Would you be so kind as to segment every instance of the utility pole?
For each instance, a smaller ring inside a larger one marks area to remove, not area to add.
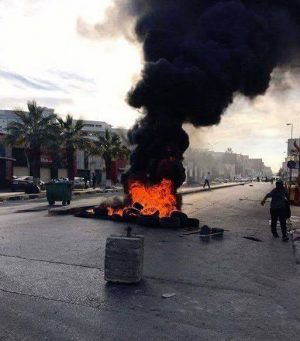
[[[292,144],[293,134],[293,123],[286,123],[287,126],[291,126],[291,142]],[[290,167],[289,182],[289,188],[291,188],[292,178],[292,170]],[[288,156],[291,156],[292,152],[290,150],[290,154],[288,150],[288,152]],[[289,143],[288,145],[288,149],[289,149]],[[300,159],[300,156],[299,157]]]

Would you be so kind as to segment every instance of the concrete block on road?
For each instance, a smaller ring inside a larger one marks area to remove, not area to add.
[[[130,237],[122,236],[111,236],[106,240],[105,261],[105,280],[109,282],[122,283],[137,283],[142,279],[143,273],[144,245],[144,236],[134,236]]]

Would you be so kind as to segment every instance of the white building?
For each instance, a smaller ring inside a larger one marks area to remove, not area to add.
[[[18,120],[18,118],[15,114],[15,111],[11,110],[0,110],[0,134],[5,134],[6,132],[7,127],[10,122]],[[44,112],[43,110],[43,115],[46,116],[54,113],[54,109],[49,108],[45,108]]]

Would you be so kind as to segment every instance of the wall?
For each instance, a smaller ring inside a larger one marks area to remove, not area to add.
[[[67,178],[68,176],[68,174],[67,169],[59,169],[58,172],[58,178]]]
[[[51,178],[50,168],[49,170],[49,168],[41,168],[40,171],[40,179],[46,182],[47,180],[48,182]]]
[[[16,176],[28,176],[30,175],[29,170],[27,167],[15,167],[17,166],[13,167],[13,175]]]

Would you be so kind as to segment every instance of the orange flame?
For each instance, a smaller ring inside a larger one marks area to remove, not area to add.
[[[159,217],[166,217],[170,216],[171,212],[177,209],[177,203],[176,196],[174,192],[174,188],[171,180],[163,179],[160,183],[152,186],[144,184],[138,180],[129,182],[129,192],[131,199],[131,203],[139,203],[144,207],[141,211],[141,215],[152,215],[159,211]],[[123,215],[123,210],[130,207],[128,207],[121,209],[115,209],[109,206],[108,211],[108,215],[110,216],[114,214]]]
[[[122,216],[123,214],[123,209],[115,209],[111,207],[108,207],[108,216],[112,216],[114,214]]]
[[[135,202],[140,203],[144,207],[141,213],[145,215],[151,215],[158,210],[160,217],[165,217],[169,216],[172,211],[176,209],[176,195],[174,194],[173,185],[171,180],[163,179],[161,183],[152,186],[148,186],[138,181],[134,181],[130,184],[129,188],[129,192],[133,203]]]

